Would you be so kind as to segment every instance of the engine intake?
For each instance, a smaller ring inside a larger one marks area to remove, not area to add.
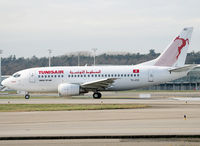
[[[63,83],[58,86],[58,90],[59,96],[67,96],[80,95],[80,85],[75,84]]]

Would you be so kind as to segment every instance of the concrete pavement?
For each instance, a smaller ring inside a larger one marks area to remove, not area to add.
[[[31,112],[0,112],[0,137],[9,136],[32,136],[63,135],[130,135],[136,135],[169,134],[200,134],[200,110],[199,101],[192,101],[187,103],[187,105],[184,101],[172,100],[165,100],[167,99],[159,100],[138,100],[131,100],[131,103],[143,103],[147,104],[151,106],[150,108],[142,109],[114,110],[105,110],[83,111],[65,111]],[[100,102],[97,100],[89,99],[76,101],[78,100],[71,99],[65,101],[68,103],[73,100],[77,103],[96,102]],[[113,103],[119,102],[126,103],[130,103],[130,100],[122,99],[119,101],[114,99]],[[106,100],[103,102],[107,103],[111,102],[110,100]],[[185,121],[183,115],[187,115],[187,119]],[[0,102],[2,103],[2,99]]]

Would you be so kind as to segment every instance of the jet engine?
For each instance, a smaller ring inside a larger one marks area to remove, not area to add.
[[[80,85],[75,84],[63,83],[58,86],[58,90],[59,96],[67,96],[80,95]]]

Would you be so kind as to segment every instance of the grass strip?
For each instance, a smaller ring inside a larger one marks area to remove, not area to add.
[[[58,99],[62,97],[56,96],[31,96],[30,99]],[[25,97],[23,96],[17,96],[19,95],[15,96],[5,95],[0,95],[0,99],[25,99]]]
[[[136,104],[0,104],[0,112],[20,112],[37,111],[63,111],[80,110],[101,110],[118,109],[130,109],[141,108],[145,108],[149,107],[148,105]]]

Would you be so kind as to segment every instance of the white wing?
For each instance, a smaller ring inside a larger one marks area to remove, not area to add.
[[[89,82],[88,82],[81,84],[81,87],[87,89],[93,89],[102,90],[107,88],[111,86],[111,84],[118,78],[106,78],[104,79],[97,80]]]

